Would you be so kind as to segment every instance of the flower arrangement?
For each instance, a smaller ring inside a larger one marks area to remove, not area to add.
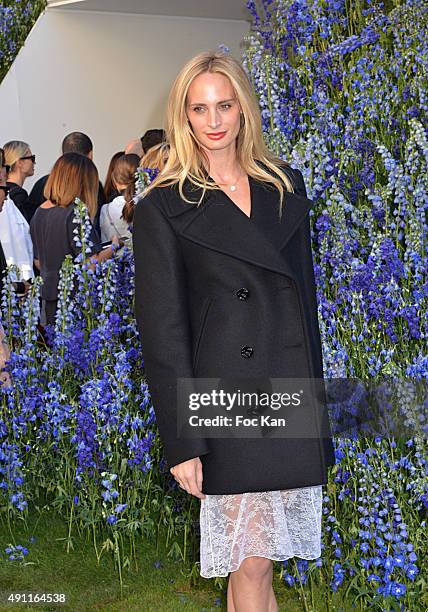
[[[408,437],[366,436],[336,438],[336,461],[324,500],[324,556],[316,561],[283,562],[283,575],[288,586],[300,588],[308,610],[313,603],[313,587],[324,589],[326,610],[335,599],[335,593],[340,590],[357,605],[383,610],[426,610],[427,604],[421,597],[425,580],[420,573],[427,558],[425,539],[427,502],[426,383],[428,376],[427,340],[428,336],[427,221],[428,193],[428,117],[427,113],[428,5],[412,0],[394,2],[327,0],[264,0],[259,4],[247,2],[253,22],[243,59],[261,105],[264,134],[270,150],[302,171],[314,207],[311,214],[320,325],[326,378],[352,378],[372,382],[378,391],[385,387],[381,400],[386,408],[393,399],[401,401],[404,421],[410,400],[407,396],[419,381],[425,391],[413,422],[416,426]]]
[[[7,73],[20,49],[24,44],[27,37],[32,27],[47,5],[47,0],[2,0],[0,8],[0,84]]]
[[[115,558],[121,585],[123,568],[135,561],[135,544],[139,538],[166,538],[167,554],[188,560],[194,546],[189,539],[189,523],[175,513],[180,509],[187,515],[196,502],[179,490],[164,461],[144,373],[140,344],[133,312],[134,279],[132,253],[126,247],[113,258],[95,266],[88,260],[90,224],[86,205],[76,200],[74,238],[83,253],[73,262],[68,255],[62,267],[59,285],[59,302],[55,328],[48,327],[46,337],[38,332],[40,277],[36,281],[27,299],[19,299],[13,289],[10,278],[5,281],[1,319],[12,353],[8,369],[14,384],[0,391],[0,509],[12,525],[16,516],[25,516],[31,507],[51,507],[68,521],[69,547],[76,530],[90,531],[98,559],[111,549]]]
[[[247,3],[254,20],[244,59],[260,102],[266,139],[271,149],[302,171],[314,207],[311,213],[319,310],[326,378],[371,380],[385,408],[398,399],[404,419],[415,433],[408,436],[336,437],[336,461],[324,494],[323,556],[316,561],[292,560],[280,565],[285,584],[299,590],[306,611],[343,608],[422,611],[428,608],[423,570],[426,565],[427,453],[424,393],[421,405],[414,398],[416,383],[426,384],[428,376],[427,335],[427,204],[428,200],[427,77],[428,6],[415,0],[396,0],[393,5],[371,0],[265,0]],[[127,248],[95,268],[84,261],[88,237],[86,208],[78,203],[76,210],[76,238],[83,252],[80,262],[65,261],[61,275],[59,309],[55,328],[43,339],[37,329],[39,280],[26,301],[17,298],[6,280],[1,319],[12,349],[10,371],[14,385],[0,394],[0,515],[12,521],[37,506],[51,506],[67,520],[70,546],[75,531],[91,533],[98,558],[110,550],[116,560],[121,585],[123,569],[135,560],[135,538],[165,537],[169,555],[195,562],[198,503],[178,489],[165,466],[144,374],[140,340],[133,315],[133,260]],[[5,551],[11,560],[32,555],[15,544]],[[151,174],[142,170],[136,190],[140,194]],[[416,411],[407,409],[416,401]]]

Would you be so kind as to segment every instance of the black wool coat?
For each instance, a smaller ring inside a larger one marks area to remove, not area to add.
[[[157,187],[137,204],[134,217],[133,236],[135,263],[135,311],[143,348],[144,366],[167,462],[170,467],[194,457],[200,456],[203,467],[203,494],[224,494],[287,489],[327,483],[327,467],[335,462],[323,392],[314,414],[319,435],[295,438],[185,438],[177,435],[177,378],[292,378],[323,379],[323,368],[310,233],[309,211],[313,203],[307,196],[301,172],[286,165],[286,170],[295,186],[295,193],[284,192],[282,219],[278,217],[279,194],[276,188],[249,177],[252,206],[251,217],[244,214],[222,190],[210,190],[199,207],[181,200],[177,187]],[[193,201],[199,200],[200,192],[188,183],[185,194]]]

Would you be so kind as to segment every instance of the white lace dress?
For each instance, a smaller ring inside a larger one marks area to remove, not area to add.
[[[322,485],[281,491],[254,492],[228,495],[208,495],[201,500],[200,517],[201,542],[200,549],[200,575],[206,578],[217,576],[226,577],[229,573],[237,570],[245,558],[251,556],[261,556],[277,561],[285,560],[295,556],[306,559],[315,559],[321,556]]]

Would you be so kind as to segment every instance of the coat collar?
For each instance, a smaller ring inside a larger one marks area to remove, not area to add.
[[[282,252],[285,247],[313,206],[313,201],[299,195],[287,192],[284,193],[282,217],[276,228],[284,235],[279,248],[275,247],[255,223],[254,219],[246,216],[222,190],[210,190],[205,196],[200,206],[194,209],[185,223],[181,227],[180,234],[185,238],[203,246],[250,263],[285,275],[295,279],[295,275]],[[250,184],[252,207],[256,199],[263,199],[263,205],[278,207],[279,196],[277,190],[268,186],[250,177]],[[184,194],[194,201],[199,199],[201,190],[187,188]],[[187,204],[172,216],[188,210],[191,205]]]

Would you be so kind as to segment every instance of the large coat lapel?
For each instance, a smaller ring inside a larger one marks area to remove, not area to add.
[[[257,226],[252,219],[247,217],[228,197],[222,190],[212,190],[206,195],[201,205],[195,209],[181,228],[180,234],[185,238],[203,246],[262,267],[285,275],[294,278],[294,273],[281,253],[313,205],[312,201],[302,196],[290,193],[284,193],[283,210],[281,219],[275,231],[280,231],[282,236],[279,250],[272,243]],[[262,198],[264,206],[278,206],[278,192],[272,188],[268,188],[258,181],[250,178],[251,195],[253,207],[256,198]],[[191,197],[195,198],[195,191]]]

